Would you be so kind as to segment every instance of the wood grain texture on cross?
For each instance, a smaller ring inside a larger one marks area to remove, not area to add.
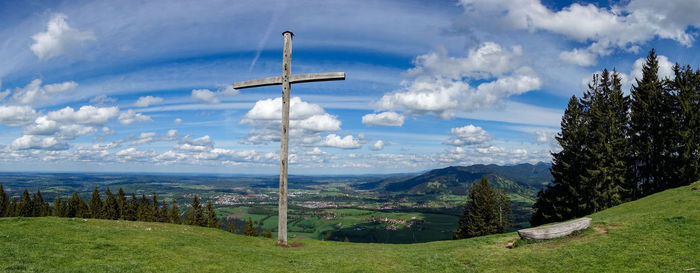
[[[300,83],[322,81],[345,80],[345,72],[316,73],[291,75],[291,63],[292,41],[293,33],[289,31],[284,31],[283,67],[282,76],[272,77],[234,83],[232,88],[239,89],[275,85],[282,85],[282,103],[280,165],[278,226],[278,244],[282,246],[287,246],[287,193],[288,171],[288,154],[289,128],[290,94],[291,84]]]

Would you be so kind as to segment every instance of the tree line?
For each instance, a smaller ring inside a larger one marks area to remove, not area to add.
[[[610,72],[606,68],[601,74],[595,74],[582,98],[571,96],[561,122],[561,131],[555,136],[562,150],[553,154],[552,170],[553,180],[551,184],[538,193],[530,223],[534,226],[584,216],[629,201],[671,188],[689,184],[700,179],[698,167],[700,163],[700,105],[700,70],[694,70],[689,66],[674,65],[672,78],[659,79],[659,63],[654,49],[649,52],[642,70],[642,78],[635,81],[628,96],[622,92],[621,76],[614,70]]]
[[[63,201],[58,195],[55,199],[52,206],[44,200],[39,190],[31,196],[26,188],[20,199],[14,198],[11,201],[9,195],[5,192],[2,184],[0,184],[0,217],[42,217],[46,216],[87,218],[169,223],[174,224],[181,224],[223,229],[233,233],[240,233],[250,236],[258,236],[258,232],[253,225],[251,217],[244,228],[235,229],[232,222],[228,221],[226,226],[221,224],[210,200],[203,206],[196,194],[191,204],[192,208],[181,214],[177,203],[174,199],[169,206],[167,202],[159,202],[155,192],[150,199],[143,193],[139,199],[133,192],[129,199],[121,187],[116,195],[107,187],[104,200],[96,186],[90,199],[87,203],[75,191],[70,199]],[[266,231],[262,233],[266,237],[271,237],[271,231]]]

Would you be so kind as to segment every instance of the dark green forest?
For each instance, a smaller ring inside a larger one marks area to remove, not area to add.
[[[563,150],[553,153],[552,171],[553,183],[540,191],[533,207],[532,226],[584,216],[626,202],[638,199],[667,189],[690,184],[700,178],[698,168],[700,161],[699,145],[700,127],[700,70],[694,70],[689,66],[674,65],[674,78],[659,79],[659,65],[655,51],[651,49],[643,67],[643,76],[633,84],[629,96],[623,93],[620,75],[614,70],[594,75],[581,99],[572,95],[561,121],[561,132],[555,137]]]

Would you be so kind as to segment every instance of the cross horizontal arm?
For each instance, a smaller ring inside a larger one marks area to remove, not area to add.
[[[296,74],[290,76],[290,83],[300,83],[321,81],[344,80],[345,78],[345,72],[329,72],[327,73]],[[239,82],[233,84],[233,89],[240,89],[256,87],[274,85],[278,85],[282,84],[282,78],[278,76],[279,77],[273,77],[254,80]]]
[[[233,86],[234,89],[240,89],[256,87],[274,85],[278,85],[282,84],[282,77],[278,76],[279,77],[273,77],[246,81],[234,83]]]

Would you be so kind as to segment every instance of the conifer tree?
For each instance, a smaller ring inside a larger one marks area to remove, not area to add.
[[[173,199],[172,203],[171,208],[168,213],[168,218],[170,223],[175,224],[181,224],[179,209],[175,200]]]
[[[18,216],[17,208],[18,206],[18,202],[16,198],[13,198],[11,203],[10,201],[6,214],[7,213],[6,217],[14,217]]]
[[[126,213],[126,220],[135,221],[138,219],[137,215],[137,211],[139,204],[138,200],[134,193],[132,193],[132,195],[128,203]]]
[[[32,216],[38,217],[49,216],[50,214],[50,208],[48,204],[43,200],[43,196],[39,190],[37,190],[37,193],[33,195],[32,201],[33,205],[32,212]]]
[[[83,199],[78,196],[79,205],[79,209],[77,215],[77,217],[85,218],[89,218],[90,217],[90,213],[89,208],[87,204]]]
[[[629,193],[628,185],[629,171],[627,164],[629,160],[629,155],[626,135],[628,123],[628,98],[621,92],[621,80],[616,72],[610,73],[606,68],[599,77],[594,77],[593,83],[589,85],[589,90],[584,96],[584,104],[587,109],[586,113],[587,123],[587,142],[584,152],[586,171],[582,177],[585,189],[583,193],[585,214],[593,213],[621,203]]]
[[[675,169],[667,169],[666,173],[669,177],[666,183],[660,186],[659,190],[664,190],[669,188],[687,185],[700,179],[700,93],[700,70],[694,71],[688,66],[681,67],[677,63],[674,67],[674,79],[669,82],[669,89],[674,95],[674,103],[669,105],[673,107],[674,114],[672,120],[668,122],[669,127],[674,126],[673,129],[674,142],[671,149],[675,165]]]
[[[497,233],[504,232],[509,224],[509,218],[510,206],[508,200],[503,191],[499,191],[491,188],[490,183],[484,175],[479,181],[472,184],[467,195],[469,199],[463,209],[463,215],[460,219],[458,228],[454,232],[454,239],[460,239]]]
[[[149,201],[143,193],[142,196],[138,205],[137,212],[137,220],[140,221],[152,221],[153,214],[151,205]]]
[[[562,118],[560,131],[555,138],[563,150],[552,154],[553,158],[551,170],[553,178],[552,184],[538,193],[537,199],[533,207],[534,211],[530,222],[532,226],[569,219],[583,213],[585,201],[583,197],[584,189],[581,179],[585,171],[583,150],[586,146],[586,127],[583,106],[576,96],[572,96]]]
[[[258,235],[258,233],[253,224],[252,218],[249,215],[249,218],[244,230],[244,232],[243,234],[247,236],[257,237]]]
[[[152,199],[153,202],[152,203],[151,213],[152,213],[150,222],[151,221],[159,221],[160,217],[159,212],[160,214],[159,207],[159,203],[155,192],[153,192]]]
[[[62,201],[59,196],[56,196],[54,203],[54,205],[53,216],[60,217],[66,217],[65,212],[66,210],[65,205]]]
[[[193,225],[206,226],[207,224],[206,220],[204,216],[202,207],[197,195],[195,195],[192,204],[192,209],[188,211],[187,216],[187,220],[186,224],[191,225]]]
[[[226,231],[231,233],[235,233],[234,226],[233,224],[229,222],[226,227]]]
[[[101,219],[105,218],[104,212],[103,211],[104,205],[101,199],[100,194],[97,187],[95,187],[92,194],[89,204],[90,217],[92,218]]]
[[[207,227],[214,228],[218,228],[218,221],[216,213],[213,208],[213,206],[211,201],[210,199],[207,203],[206,208],[206,217]]]
[[[165,202],[163,202],[161,206],[158,214],[159,218],[158,217],[158,222],[168,223],[169,221],[169,215],[168,204]]]
[[[77,192],[74,192],[71,198],[68,202],[68,204],[66,208],[66,217],[72,218],[75,217],[82,217],[82,210],[80,197],[78,196]]]
[[[16,215],[20,217],[32,217],[33,203],[30,197],[27,189],[25,189],[22,195],[22,197],[16,208],[15,208],[17,212]]]
[[[127,213],[128,207],[128,202],[125,193],[121,187],[119,189],[117,201],[118,208],[119,214],[119,219],[126,220],[128,219]]]
[[[119,219],[120,215],[119,214],[119,208],[117,198],[111,192],[109,188],[107,188],[106,193],[106,199],[104,203],[104,211],[103,209],[104,218],[107,219],[115,220]]]
[[[5,192],[2,184],[0,184],[0,217],[4,217],[7,215],[7,211],[9,206],[9,197],[6,192]]]

